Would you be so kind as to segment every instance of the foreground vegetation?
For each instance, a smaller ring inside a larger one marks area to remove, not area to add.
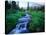
[[[30,11],[31,16],[32,14],[32,20],[30,24],[29,22],[29,31],[34,32],[43,32],[44,30],[44,13],[43,12],[38,10],[39,11],[31,11],[33,12]]]
[[[35,11],[37,10],[30,11],[29,9],[29,14],[32,15],[32,20],[29,24],[29,27],[28,28],[30,32],[34,32],[41,31],[45,31],[43,30],[44,28],[44,12],[40,11]],[[22,11],[17,11],[14,9],[11,10],[10,8],[7,12],[6,17],[6,31],[7,33],[11,31],[15,26],[16,28],[16,23],[19,18],[24,16],[26,14]]]

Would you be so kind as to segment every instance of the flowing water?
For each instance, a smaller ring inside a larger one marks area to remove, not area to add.
[[[10,33],[10,34],[21,33],[27,33],[28,32],[27,25],[29,23],[30,19],[31,19],[29,14],[28,14],[26,10],[25,13],[26,15],[18,19],[18,24],[17,22],[16,28],[13,29]]]

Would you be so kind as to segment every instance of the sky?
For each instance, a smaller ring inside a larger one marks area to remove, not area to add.
[[[44,5],[44,1],[46,0],[7,0],[10,1],[17,1],[15,2],[19,1],[19,7],[21,8],[22,7],[26,8],[27,6],[27,2],[32,2],[39,4]],[[32,3],[29,4],[31,5]]]

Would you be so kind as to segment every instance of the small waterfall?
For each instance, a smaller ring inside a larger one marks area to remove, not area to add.
[[[28,32],[27,25],[29,23],[30,19],[31,19],[29,14],[28,14],[26,10],[25,13],[26,15],[18,19],[18,22],[15,29],[14,29],[10,32],[11,34],[14,33],[12,34],[19,33],[24,33]]]

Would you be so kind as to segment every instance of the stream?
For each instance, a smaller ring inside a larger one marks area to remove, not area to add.
[[[16,28],[15,28],[8,34],[16,34],[21,33],[25,33],[29,32],[27,28],[27,26],[29,22],[31,19],[29,14],[27,12],[29,11],[25,11],[25,13],[26,15],[18,19],[18,24],[17,22]]]

